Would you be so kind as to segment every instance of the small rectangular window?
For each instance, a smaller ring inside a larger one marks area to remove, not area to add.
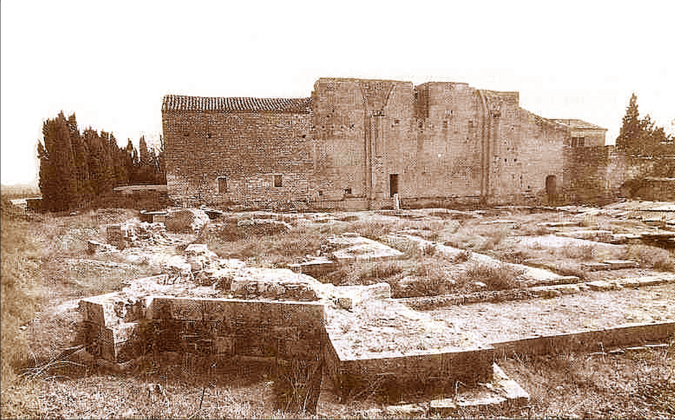
[[[217,178],[218,184],[218,193],[222,194],[223,193],[227,193],[228,191],[227,182],[227,178],[225,177],[219,177]]]
[[[349,195],[348,196],[352,194],[352,189],[350,188],[345,188],[345,195]]]
[[[282,187],[282,175],[274,175],[274,187]]]

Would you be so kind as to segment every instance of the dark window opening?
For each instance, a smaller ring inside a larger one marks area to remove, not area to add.
[[[226,193],[228,192],[227,179],[226,177],[219,177],[218,179],[217,177],[218,189],[218,193],[223,194],[221,193]]]
[[[323,196],[323,191],[321,190],[319,190],[318,193],[319,196]]]
[[[399,192],[398,178],[398,174],[390,174],[390,197],[392,197]]]
[[[585,138],[583,137],[572,137],[571,140],[571,146],[574,147],[584,147],[585,143]]]
[[[274,187],[282,187],[282,175],[274,175]]]
[[[207,132],[206,134],[206,138],[211,138],[212,136],[210,132]]]
[[[344,193],[345,191],[345,195],[351,195],[352,193],[352,189],[350,188],[345,188]]]
[[[557,192],[557,180],[555,175],[550,175],[546,177],[545,181],[545,185],[546,193],[550,198],[554,196]]]

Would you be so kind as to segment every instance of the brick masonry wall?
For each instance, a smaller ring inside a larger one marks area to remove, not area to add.
[[[269,112],[173,111],[163,111],[163,128],[166,144],[167,183],[171,198],[185,204],[220,203],[251,201],[285,201],[307,199],[311,198],[309,178],[313,168],[311,132],[311,113]],[[219,192],[218,177],[226,178],[227,192]],[[282,175],[282,185],[275,188],[274,175]]]

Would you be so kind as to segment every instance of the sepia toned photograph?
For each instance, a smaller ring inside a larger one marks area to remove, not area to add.
[[[1,339],[1,419],[289,418],[675,419],[675,58],[672,52],[674,6],[665,1],[552,3],[531,1],[307,2],[9,0],[1,2]]]

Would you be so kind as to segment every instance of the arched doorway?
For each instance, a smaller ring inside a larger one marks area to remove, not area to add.
[[[548,175],[546,178],[545,183],[545,187],[548,201],[551,202],[555,201],[557,193],[557,179],[555,175]]]

